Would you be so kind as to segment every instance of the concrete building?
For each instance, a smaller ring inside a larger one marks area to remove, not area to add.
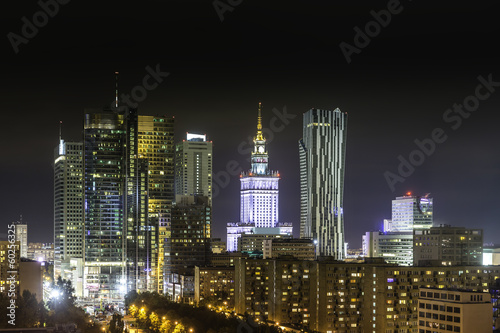
[[[226,251],[226,241],[224,241],[220,238],[212,238],[211,241],[211,246],[212,254],[218,254],[225,253]]]
[[[176,195],[193,195],[208,196],[210,204],[212,199],[212,142],[206,140],[206,135],[186,133],[186,139],[176,145],[175,150],[175,191]]]
[[[291,235],[282,235],[277,230],[275,234],[270,233],[262,234],[256,234],[250,233],[241,235],[238,244],[238,252],[250,252],[257,251],[264,252],[264,244],[266,240],[281,239],[290,239],[294,237]]]
[[[363,257],[381,257],[388,263],[409,266],[413,265],[413,233],[409,232],[367,232],[362,237]]]
[[[234,280],[234,275],[235,271],[234,266],[230,267],[225,266],[221,267],[202,267],[196,266],[194,276],[195,280],[194,284],[195,288],[195,304],[200,304],[200,302],[207,304],[212,304],[212,306],[223,304],[229,308],[233,308],[235,299]]]
[[[194,281],[194,270],[195,266],[205,266],[210,263],[211,251],[210,245],[211,231],[211,206],[209,202],[209,198],[205,196],[176,196],[176,201],[172,210],[171,236],[166,242],[165,250],[167,263],[166,265],[167,277],[165,289],[167,295],[172,296],[178,294],[175,290],[175,286],[183,282],[175,278],[182,275],[185,279],[188,277]],[[192,295],[194,298],[194,285],[192,287],[184,286],[193,290]]]
[[[414,261],[414,265],[424,265],[429,263],[445,265],[482,265],[483,253],[483,229],[469,229],[462,227],[452,227],[448,225],[443,225],[438,227],[433,227],[429,229],[414,230],[414,240],[413,245]]]
[[[430,333],[467,332],[488,333],[492,332],[492,307],[491,298],[489,293],[431,288],[419,288],[419,325],[418,323],[419,332]]]
[[[227,250],[231,252],[238,250],[238,243],[241,235],[250,233],[255,234],[291,235],[293,230],[292,224],[280,222],[279,215],[279,185],[280,176],[279,172],[269,170],[269,157],[266,146],[266,139],[264,138],[262,128],[261,104],[259,102],[257,128],[257,133],[253,140],[254,144],[254,148],[251,154],[251,169],[247,172],[243,172],[240,176],[240,221],[235,223],[227,223]]]
[[[332,256],[339,260],[345,259],[345,246],[343,204],[344,178],[347,129],[347,113],[341,112],[338,108],[334,110],[311,109],[303,115],[303,137],[299,142],[301,194],[301,206],[300,237],[311,239],[317,242],[317,254],[321,256]]]
[[[221,267],[225,267],[234,266],[236,260],[240,258],[247,258],[250,256],[249,255],[245,253],[235,252],[226,252],[224,253],[216,254],[212,254],[211,257],[211,261],[210,265],[212,266]]]
[[[488,292],[500,275],[500,266],[459,266],[425,267],[400,266],[384,263],[382,259],[368,259],[363,263],[347,263],[328,259],[299,261],[292,258],[264,259],[246,259],[237,259],[235,267],[235,307],[237,313],[247,313],[260,318],[294,326],[298,329],[308,329],[326,333],[341,332],[388,332],[415,333],[419,332],[419,288],[456,289],[466,289],[473,292],[482,293]],[[488,321],[491,329],[493,321]]]
[[[268,239],[263,242],[264,246],[263,251],[263,259],[273,258],[277,258],[281,256],[292,256],[299,260],[315,260],[316,256],[315,249],[316,249],[315,245],[313,241],[308,239]]]

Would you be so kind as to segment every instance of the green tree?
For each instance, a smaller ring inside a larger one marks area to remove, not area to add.
[[[149,315],[150,326],[150,330],[151,330],[156,333],[159,332],[159,331],[161,324],[160,320],[157,314],[153,312]]]
[[[187,332],[185,328],[181,323],[178,323],[175,327],[175,328],[173,332],[174,333],[187,333]]]
[[[174,324],[170,320],[166,320],[164,321],[163,321],[160,327],[160,333],[170,333],[172,332],[174,328]]]
[[[117,313],[114,313],[112,318],[109,324],[109,332],[112,333],[122,333],[124,329],[124,323],[123,319],[121,315]]]

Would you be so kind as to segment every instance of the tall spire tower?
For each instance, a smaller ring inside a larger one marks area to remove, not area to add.
[[[240,176],[241,187],[240,190],[240,222],[234,223],[228,223],[227,230],[227,247],[229,251],[236,251],[238,247],[238,241],[242,234],[283,235],[292,235],[292,229],[291,223],[283,223],[279,222],[278,208],[279,190],[279,184],[280,174],[276,171],[269,171],[268,164],[269,157],[266,148],[266,140],[263,135],[262,126],[262,104],[259,102],[257,125],[257,132],[254,138],[254,148],[251,154],[251,169],[247,172],[243,172]]]
[[[263,136],[262,129],[262,105],[259,101],[258,113],[257,134],[253,139],[254,145],[254,149],[251,155],[251,175],[266,175],[269,173],[268,166],[268,154],[266,150],[266,140]]]

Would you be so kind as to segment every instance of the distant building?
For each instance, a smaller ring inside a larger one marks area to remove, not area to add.
[[[188,277],[194,277],[194,266],[205,266],[210,263],[211,251],[210,245],[211,231],[211,206],[209,202],[209,198],[205,196],[176,196],[176,200],[172,210],[171,233],[171,237],[166,240],[165,252],[168,263],[166,266],[167,270],[166,291],[169,296],[179,295],[174,286],[183,283],[177,278],[183,276],[184,279]],[[194,285],[193,290],[192,296],[194,297]]]
[[[487,246],[483,246],[483,265],[500,265],[500,245],[489,245]]]
[[[211,262],[210,265],[212,266],[221,267],[225,267],[234,266],[236,260],[240,258],[246,258],[250,255],[239,252],[226,252],[224,253],[216,254],[212,254],[211,258]]]
[[[272,230],[265,230],[269,233],[260,234],[249,233],[247,234],[242,234],[239,240],[238,245],[238,252],[250,252],[257,251],[264,252],[264,243],[266,240],[279,239],[291,239],[293,235],[283,235],[279,233],[279,230],[274,230],[277,232],[274,234],[270,233]]]
[[[419,288],[419,322],[418,327],[420,332],[433,332],[440,333],[457,332],[492,333],[492,306],[490,294],[485,292],[477,292],[457,290],[451,290],[432,288]]]
[[[414,230],[413,253],[414,265],[423,265],[431,263],[434,265],[438,264],[451,266],[458,265],[481,265],[483,257],[483,229],[469,229],[462,227],[453,227],[446,225],[437,227],[433,227],[429,229],[418,230]]]
[[[316,248],[313,240],[307,239],[268,239],[263,242],[264,246],[263,251],[263,259],[272,258],[277,258],[281,256],[292,256],[299,260],[316,260],[316,254],[315,252]]]
[[[22,215],[20,221],[16,222],[14,222],[15,228],[16,240],[18,240],[20,244],[20,254],[21,258],[27,258],[28,256],[28,226],[27,224],[22,222]]]
[[[195,304],[202,302],[210,304],[213,303],[222,303],[226,302],[226,306],[230,308],[234,307],[235,294],[234,285],[234,273],[235,271],[234,266],[228,267],[200,267],[196,266],[194,275],[195,279],[194,285],[195,287]]]
[[[271,171],[268,166],[269,158],[266,146],[266,140],[263,135],[262,126],[261,105],[259,102],[257,128],[257,133],[253,140],[254,144],[254,148],[251,154],[251,169],[247,172],[243,172],[240,176],[240,221],[235,223],[227,223],[227,250],[231,252],[237,251],[239,247],[238,243],[242,235],[251,233],[256,234],[268,234],[291,235],[293,228],[291,223],[284,223],[279,221],[279,186],[280,174],[276,171]]]
[[[391,229],[383,230],[390,232],[411,232],[415,229],[427,229],[433,226],[433,199],[426,195],[422,197],[420,196],[415,196],[408,192],[406,196],[398,197],[392,201],[392,219],[389,221],[384,221],[384,226],[387,226]]]
[[[362,237],[363,257],[381,257],[388,263],[409,266],[413,265],[413,233],[409,232],[382,232],[377,231],[373,232],[367,232]]]
[[[5,297],[10,292],[19,293],[19,275],[20,253],[20,242],[16,240],[14,244],[6,240],[0,240],[0,294],[3,294]],[[11,279],[12,277],[12,271],[18,272],[15,275],[14,273],[15,281]],[[14,281],[14,283],[10,282]]]
[[[176,145],[175,150],[175,191],[176,195],[191,195],[208,196],[210,204],[212,199],[212,142],[206,140],[206,135],[187,133],[186,139]]]
[[[300,176],[301,190],[301,204],[300,237],[316,241],[318,256],[331,256],[339,260],[345,259],[345,244],[343,205],[345,162],[347,132],[347,113],[341,112],[338,108],[334,110],[322,110],[313,108],[303,114],[303,137],[299,141]]]
[[[212,254],[216,254],[225,253],[226,251],[226,241],[221,240],[221,238],[212,238],[211,240],[211,244]]]
[[[29,244],[28,242],[28,259],[40,261],[43,261],[54,262],[54,243],[34,243],[30,242]]]

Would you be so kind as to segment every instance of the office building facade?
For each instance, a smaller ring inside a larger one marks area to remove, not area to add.
[[[409,232],[381,232],[378,231],[374,232],[367,232],[362,237],[363,257],[381,257],[388,263],[409,266],[413,265],[413,233]]]
[[[426,229],[418,229],[413,231],[413,249],[414,265],[436,264],[452,266],[457,265],[483,265],[483,229],[472,229],[461,227],[452,227],[448,225],[442,225]]]
[[[212,142],[206,140],[206,135],[187,133],[186,139],[176,145],[175,152],[175,195],[196,195],[207,196],[211,203],[212,195]]]
[[[433,226],[433,198],[430,198],[429,195],[421,196],[415,196],[408,192],[407,195],[399,197],[392,201],[392,220],[388,223],[389,229],[383,231],[396,232],[411,232],[415,229],[427,229]]]
[[[83,209],[84,205],[83,190],[83,142],[66,142],[60,138],[59,143],[54,152],[54,265],[54,274],[56,278],[60,276],[64,279],[71,279],[71,275],[70,262],[71,258],[83,258],[84,254],[84,232]]]
[[[303,137],[299,142],[301,198],[300,237],[314,240],[317,244],[317,254],[323,256],[332,256],[339,260],[344,259],[344,225],[343,202],[344,180],[347,127],[347,113],[342,112],[338,109],[332,110],[311,109],[303,115]]]

